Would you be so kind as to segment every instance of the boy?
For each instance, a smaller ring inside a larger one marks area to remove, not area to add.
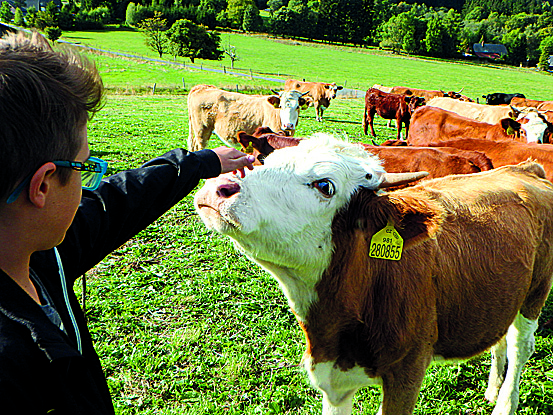
[[[222,173],[252,167],[252,157],[226,147],[195,152],[176,149],[147,163],[139,169],[122,172],[101,181],[108,163],[90,156],[86,129],[88,119],[102,107],[103,87],[96,67],[78,54],[55,52],[44,38],[36,33],[29,37],[21,33],[6,35],[0,43],[0,412],[24,414],[113,414],[114,410],[100,363],[72,288],[76,279],[163,214],[195,188],[200,179],[214,177]]]

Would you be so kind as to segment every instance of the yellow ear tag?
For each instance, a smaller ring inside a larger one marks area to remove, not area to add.
[[[253,154],[254,149],[252,143],[253,142],[249,142],[248,146],[246,147],[245,152],[247,154]]]
[[[507,136],[508,135],[512,135],[515,134],[515,130],[510,126],[509,126],[506,131]]]
[[[389,260],[400,260],[403,246],[403,240],[391,222],[387,223],[386,227],[374,234],[371,240],[369,254],[370,257]]]

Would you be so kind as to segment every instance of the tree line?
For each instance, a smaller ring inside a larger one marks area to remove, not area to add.
[[[153,50],[174,53],[177,47],[171,39],[194,37],[210,44],[201,53],[177,51],[182,56],[220,59],[223,55],[216,29],[233,29],[248,32],[266,32],[275,36],[366,46],[377,46],[398,53],[446,58],[462,58],[472,53],[472,46],[476,43],[504,44],[508,53],[500,58],[502,62],[514,65],[528,65],[548,69],[548,57],[553,54],[553,10],[549,0],[439,0],[417,1],[381,0],[132,0],[83,0],[78,4],[73,0],[69,0],[60,8],[51,2],[44,10],[28,9],[25,15],[18,6],[13,14],[5,0],[0,8],[0,20],[23,26],[37,27],[53,37],[61,35],[61,30],[79,30],[103,27],[106,23],[117,23],[141,28],[147,34],[146,41]],[[162,31],[169,31],[159,45],[152,42],[148,19],[157,19],[156,24],[163,20]],[[24,0],[12,0],[23,6]],[[180,22],[178,27],[171,29],[176,22]],[[267,11],[262,18],[260,10]],[[188,44],[198,43],[189,39]]]

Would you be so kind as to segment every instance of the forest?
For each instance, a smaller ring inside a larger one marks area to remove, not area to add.
[[[553,54],[553,16],[551,2],[538,0],[439,0],[417,1],[377,0],[132,0],[82,0],[78,3],[72,0],[59,4],[51,2],[41,11],[32,7],[22,12],[24,0],[3,1],[0,10],[0,20],[22,26],[34,27],[44,31],[52,39],[58,38],[64,30],[80,30],[99,29],[110,23],[141,28],[145,19],[159,18],[163,24],[157,30],[169,30],[177,20],[187,20],[189,24],[202,26],[208,31],[232,30],[268,33],[273,36],[387,49],[394,53],[450,59],[474,59],[474,44],[499,44],[505,46],[506,52],[494,56],[496,62],[518,66],[526,66],[549,70],[549,56]],[[222,53],[210,53],[211,59],[220,57]]]

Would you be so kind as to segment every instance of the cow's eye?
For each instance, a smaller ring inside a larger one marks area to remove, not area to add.
[[[335,192],[335,187],[333,183],[333,182],[328,179],[321,179],[323,180],[319,180],[312,183],[312,187],[316,188],[324,197],[329,198],[333,196]]]

